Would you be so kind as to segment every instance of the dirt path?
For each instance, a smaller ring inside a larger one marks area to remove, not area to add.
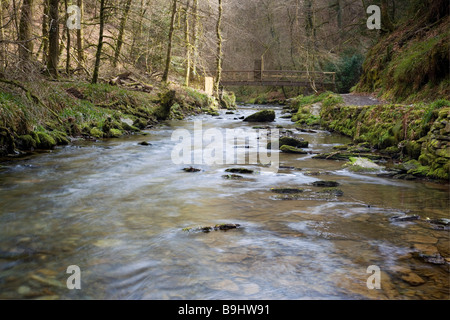
[[[341,94],[342,98],[343,98],[346,105],[354,105],[358,106],[373,105],[377,105],[382,104],[382,102],[370,96],[366,96],[354,94]]]

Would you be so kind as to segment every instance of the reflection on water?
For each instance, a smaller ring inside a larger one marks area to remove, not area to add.
[[[428,182],[390,180],[372,175],[355,174],[342,169],[343,162],[312,159],[312,155],[296,155],[280,154],[282,169],[277,173],[254,174],[243,180],[227,180],[222,177],[227,166],[198,166],[203,172],[187,173],[182,171],[184,165],[172,165],[171,152],[175,144],[171,139],[172,130],[181,128],[192,130],[194,120],[203,119],[204,128],[245,128],[250,131],[252,125],[233,119],[254,112],[249,107],[240,109],[238,115],[200,116],[183,121],[169,122],[150,132],[149,136],[136,136],[95,143],[82,143],[8,164],[0,172],[0,298],[92,299],[446,299],[450,298],[448,265],[430,264],[419,258],[417,254],[440,254],[449,258],[449,230],[438,230],[425,221],[393,222],[389,218],[407,213],[432,218],[449,218],[449,186]],[[310,142],[312,152],[328,151],[335,145],[350,142],[347,138],[325,132],[297,134]],[[311,183],[321,179],[339,181],[344,195],[340,197],[320,197]],[[205,233],[181,231],[186,227],[215,225],[219,223],[237,223],[243,225],[241,229]],[[297,187],[305,189],[305,197],[285,202],[274,196],[270,188]],[[82,273],[82,290],[68,290],[66,268],[78,264]],[[369,290],[366,285],[370,264],[381,268],[382,290]],[[289,120],[279,118],[271,126],[292,126]],[[139,146],[140,141],[150,141],[152,146]]]

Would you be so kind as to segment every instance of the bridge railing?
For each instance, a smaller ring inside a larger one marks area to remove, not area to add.
[[[334,84],[336,79],[336,74],[333,72],[309,72],[305,71],[283,70],[224,70],[222,73],[221,81],[225,83],[228,82],[300,82],[309,82],[313,81],[324,84]],[[215,78],[215,73],[210,72],[209,75]]]

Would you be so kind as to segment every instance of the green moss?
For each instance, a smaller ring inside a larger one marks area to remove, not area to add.
[[[103,131],[102,131],[96,127],[93,128],[89,130],[91,131],[89,132],[90,136],[94,137],[95,138],[103,138],[104,134]]]
[[[58,130],[55,130],[50,133],[58,145],[67,145],[70,143],[70,139],[68,138],[67,134],[63,132]]]
[[[282,145],[284,146],[280,147],[280,150],[285,153],[300,154],[306,154],[308,153],[299,148],[293,147],[294,146]]]
[[[123,134],[123,132],[121,130],[112,128],[113,129],[110,129],[109,133],[109,137],[114,138],[118,138],[122,136]]]
[[[31,135],[23,135],[19,137],[21,148],[25,150],[29,150],[34,149],[37,147],[37,143],[36,142]]]
[[[309,144],[310,143],[306,141],[302,141],[291,137],[281,137],[279,140],[279,144],[280,148],[285,145],[300,148],[308,148]]]
[[[37,132],[37,135],[39,139],[38,148],[43,149],[51,149],[57,145],[57,144],[54,138],[47,133],[43,132]]]

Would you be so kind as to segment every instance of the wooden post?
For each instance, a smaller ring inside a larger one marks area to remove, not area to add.
[[[255,60],[254,67],[254,81],[262,81],[263,64],[263,60]]]

